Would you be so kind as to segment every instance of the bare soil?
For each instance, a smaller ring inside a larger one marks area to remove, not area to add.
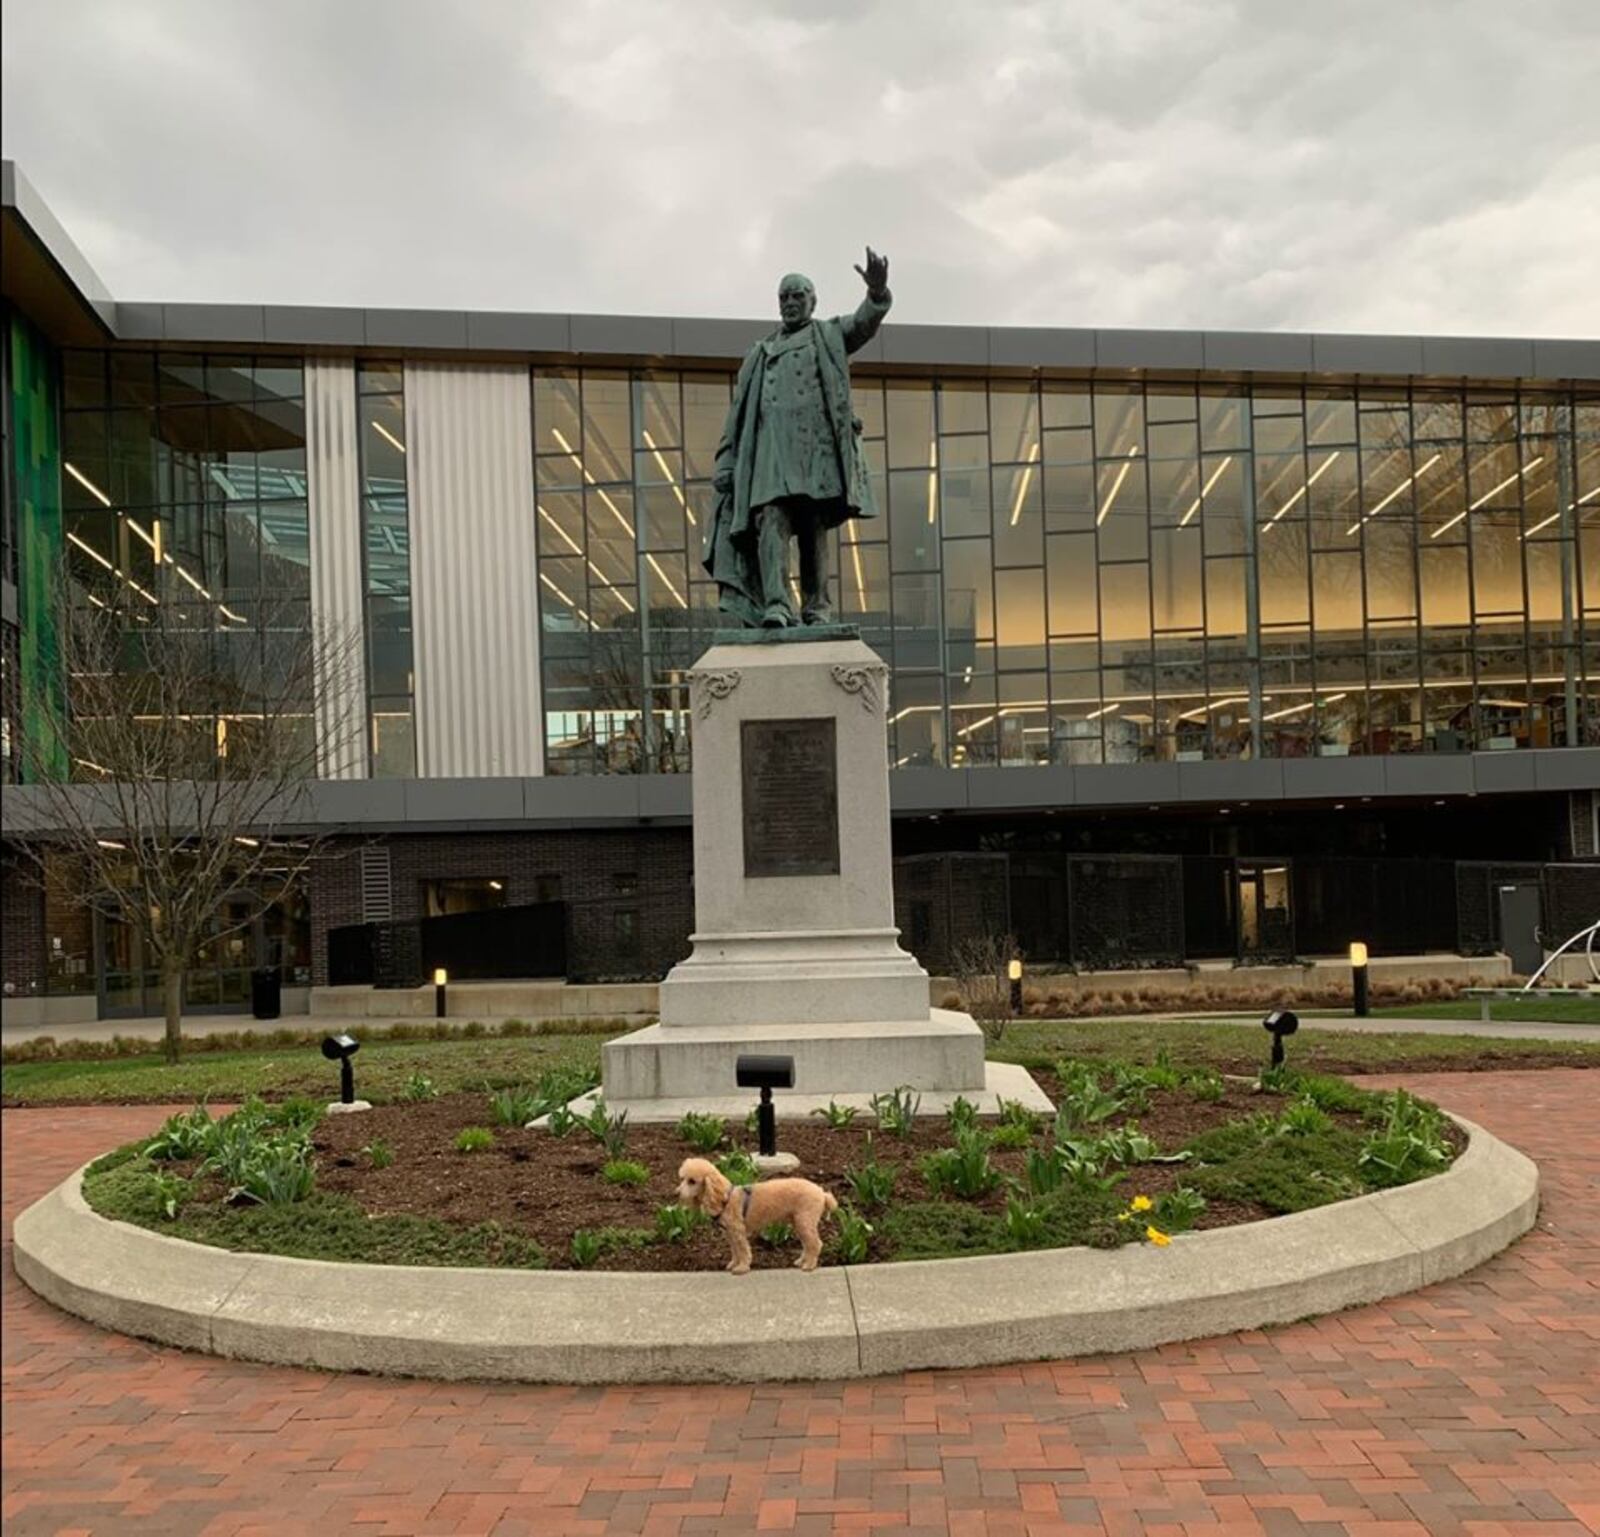
[[[671,1124],[630,1126],[626,1156],[650,1170],[644,1186],[610,1185],[600,1175],[607,1157],[598,1142],[580,1128],[561,1139],[543,1130],[494,1126],[483,1094],[456,1094],[425,1102],[382,1106],[356,1116],[327,1118],[316,1130],[319,1188],[351,1197],[370,1215],[404,1213],[464,1224],[491,1222],[529,1234],[543,1247],[553,1268],[570,1268],[572,1235],[577,1229],[626,1228],[653,1230],[658,1209],[675,1201],[678,1165],[694,1153]],[[918,1166],[923,1156],[952,1142],[944,1117],[920,1117],[907,1138],[875,1130],[871,1116],[862,1115],[848,1128],[833,1130],[820,1119],[778,1122],[778,1147],[800,1157],[800,1173],[847,1201],[852,1195],[844,1173],[874,1155],[880,1164],[901,1166],[894,1200],[933,1200]],[[1206,1103],[1184,1092],[1152,1092],[1148,1110],[1134,1118],[1163,1152],[1176,1151],[1197,1134],[1261,1110],[1263,1103],[1244,1086],[1230,1084],[1221,1100]],[[592,1268],[618,1270],[697,1271],[719,1268],[729,1256],[723,1234],[715,1227],[699,1229],[685,1241],[614,1248]],[[1183,1165],[1149,1164],[1134,1169],[1119,1190],[1155,1196],[1175,1184]],[[1213,1201],[1196,1225],[1201,1228],[1228,1226],[1272,1215],[1257,1204]],[[467,1126],[489,1126],[494,1132],[494,1147],[471,1154],[455,1150],[456,1135]],[[787,1267],[798,1253],[792,1242],[777,1247],[755,1242],[755,1268]],[[1027,1149],[990,1148],[992,1163],[1006,1174],[1023,1177]],[[378,1170],[361,1150],[377,1140],[387,1144],[395,1161]],[[724,1148],[755,1149],[755,1137],[731,1123]],[[972,1204],[998,1211],[1006,1204],[1004,1188]],[[1050,1073],[1035,1074],[1052,1099],[1058,1088]],[[1048,1145],[1048,1122],[1033,1139],[1040,1149]]]

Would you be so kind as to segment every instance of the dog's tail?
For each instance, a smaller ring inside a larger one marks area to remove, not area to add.
[[[833,1213],[837,1210],[839,1203],[836,1197],[829,1191],[824,1191],[824,1204],[825,1214]]]

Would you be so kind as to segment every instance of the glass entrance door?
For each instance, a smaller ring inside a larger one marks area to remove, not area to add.
[[[1235,889],[1239,961],[1246,964],[1292,959],[1294,954],[1290,872],[1289,862],[1285,861],[1240,861],[1236,864]]]
[[[263,918],[250,916],[255,898],[243,893],[227,900],[213,922],[211,935],[202,943],[186,979],[184,1011],[203,1014],[241,1012],[250,1007],[252,970],[263,951]],[[150,965],[142,937],[114,912],[100,911],[95,922],[100,1017],[105,1019],[155,1017],[163,1012],[160,970]]]
[[[147,967],[143,937],[116,912],[103,910],[96,913],[95,929],[99,984],[99,1013],[101,1018],[138,1018],[160,1012],[160,974]]]

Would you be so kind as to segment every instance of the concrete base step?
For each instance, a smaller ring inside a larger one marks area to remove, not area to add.
[[[920,1090],[919,1116],[943,1116],[960,1094],[977,1105],[983,1115],[999,1114],[1002,1101],[1017,1101],[1042,1114],[1053,1115],[1055,1107],[1025,1068],[1013,1064],[986,1063],[983,1086],[963,1091]],[[690,1112],[720,1116],[731,1123],[740,1125],[759,1100],[758,1090],[743,1090],[706,1097],[639,1100],[605,1099],[612,1112],[626,1111],[631,1124],[674,1123]],[[857,1091],[823,1095],[794,1092],[774,1092],[774,1108],[779,1121],[803,1121],[832,1102],[856,1108],[860,1112],[856,1125],[872,1125],[871,1093]],[[570,1102],[569,1108],[578,1115],[588,1114],[599,1095],[597,1091]],[[544,1126],[544,1118],[528,1124]]]

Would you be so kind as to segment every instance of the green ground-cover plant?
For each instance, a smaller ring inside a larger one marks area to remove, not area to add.
[[[643,1248],[654,1241],[656,1235],[652,1229],[608,1226],[589,1230],[580,1229],[573,1234],[570,1251],[574,1264],[579,1268],[587,1268],[609,1253],[621,1250]]]
[[[1279,1129],[1290,1134],[1303,1135],[1329,1131],[1334,1124],[1332,1118],[1309,1097],[1303,1097],[1294,1101],[1283,1110],[1278,1119]]]
[[[866,1160],[859,1166],[848,1168],[845,1172],[845,1179],[850,1186],[856,1200],[866,1211],[878,1210],[885,1206],[892,1196],[899,1172],[898,1165],[885,1165],[878,1162],[869,1136],[867,1144]]]
[[[1203,1068],[1189,1072],[1183,1076],[1181,1087],[1195,1098],[1204,1102],[1218,1102],[1225,1096],[1226,1084],[1221,1074],[1210,1068]]]
[[[874,1094],[871,1099],[871,1107],[877,1119],[878,1129],[903,1138],[911,1136],[921,1099],[920,1094],[916,1094],[908,1087],[902,1085],[891,1092]]]
[[[216,1126],[206,1105],[202,1102],[190,1111],[175,1114],[166,1121],[159,1132],[147,1143],[146,1152],[151,1159],[180,1161],[206,1158],[215,1145]]]
[[[1037,1196],[1047,1194],[1060,1188],[1062,1181],[1062,1161],[1059,1149],[1052,1147],[1047,1149],[1033,1148],[1028,1151],[1025,1166],[1025,1183],[1030,1193]]]
[[[174,1219],[189,1190],[188,1181],[166,1169],[152,1169],[148,1175],[151,1197],[168,1220]]]
[[[857,1107],[839,1104],[831,1099],[828,1106],[812,1110],[812,1114],[823,1118],[831,1129],[840,1130],[848,1128],[859,1113]]]
[[[409,1075],[404,1084],[401,1097],[414,1102],[421,1102],[439,1097],[439,1090],[430,1076],[420,1071],[416,1071]]]
[[[868,1256],[873,1227],[862,1215],[847,1204],[839,1207],[836,1213],[836,1231],[832,1247],[842,1263],[848,1265],[864,1263]]]
[[[180,1206],[175,1219],[167,1219],[147,1178],[156,1169],[140,1153],[122,1163],[86,1177],[83,1191],[90,1206],[105,1217],[151,1226],[178,1237],[233,1250],[362,1263],[443,1266],[501,1266],[536,1269],[544,1263],[541,1249],[531,1238],[493,1224],[461,1225],[406,1215],[370,1216],[352,1199],[329,1192],[314,1192],[305,1200],[293,1203],[233,1205],[189,1199]]]
[[[1443,1134],[1443,1117],[1437,1109],[1399,1088],[1392,1093],[1382,1123],[1370,1133],[1362,1145],[1358,1160],[1367,1182],[1381,1189],[1406,1183],[1439,1169],[1450,1160],[1450,1147]]]
[[[648,1182],[650,1170],[644,1165],[633,1160],[620,1159],[607,1161],[601,1170],[602,1178],[607,1183],[626,1186],[641,1186]]]
[[[492,1093],[489,1100],[491,1112],[497,1124],[508,1127],[522,1127],[543,1112],[540,1097],[536,1090],[519,1086],[503,1088]]]
[[[709,1225],[710,1218],[697,1208],[669,1204],[657,1208],[655,1220],[655,1234],[657,1241],[682,1243],[701,1227]]]
[[[457,1151],[465,1153],[473,1153],[483,1151],[493,1147],[494,1143],[494,1135],[491,1129],[484,1127],[467,1127],[460,1131],[454,1141],[454,1146]]]
[[[1013,1194],[1007,1197],[1005,1216],[1006,1231],[1012,1243],[1019,1249],[1036,1247],[1044,1241],[1047,1229],[1046,1216],[1039,1206]]]
[[[985,1196],[1000,1183],[1002,1176],[989,1157],[990,1139],[974,1128],[956,1133],[953,1146],[925,1155],[920,1164],[925,1183],[936,1193],[970,1199]]]
[[[794,1242],[794,1232],[791,1224],[785,1221],[777,1221],[764,1225],[756,1235],[760,1241],[770,1247],[780,1247]]]
[[[626,1151],[628,1111],[612,1113],[602,1099],[596,1099],[588,1115],[579,1118],[578,1123],[602,1146],[610,1159],[621,1159]]]
[[[546,1114],[546,1128],[550,1134],[560,1139],[564,1138],[581,1123],[579,1117],[564,1104],[558,1104],[551,1107]]]
[[[735,1185],[747,1185],[755,1182],[759,1176],[759,1170],[750,1154],[743,1150],[736,1149],[715,1160],[715,1167]]]
[[[1034,1139],[1036,1133],[1023,1124],[1013,1122],[996,1125],[989,1134],[993,1147],[1014,1150],[1030,1147]]]
[[[978,1120],[978,1106],[959,1094],[946,1111],[946,1120],[952,1131],[957,1132],[975,1127]]]
[[[377,1171],[391,1166],[394,1161],[394,1154],[388,1143],[380,1139],[375,1139],[360,1150],[368,1159],[371,1167]]]
[[[676,1128],[679,1138],[701,1155],[709,1155],[715,1152],[725,1140],[726,1124],[722,1117],[690,1111],[679,1120]]]

